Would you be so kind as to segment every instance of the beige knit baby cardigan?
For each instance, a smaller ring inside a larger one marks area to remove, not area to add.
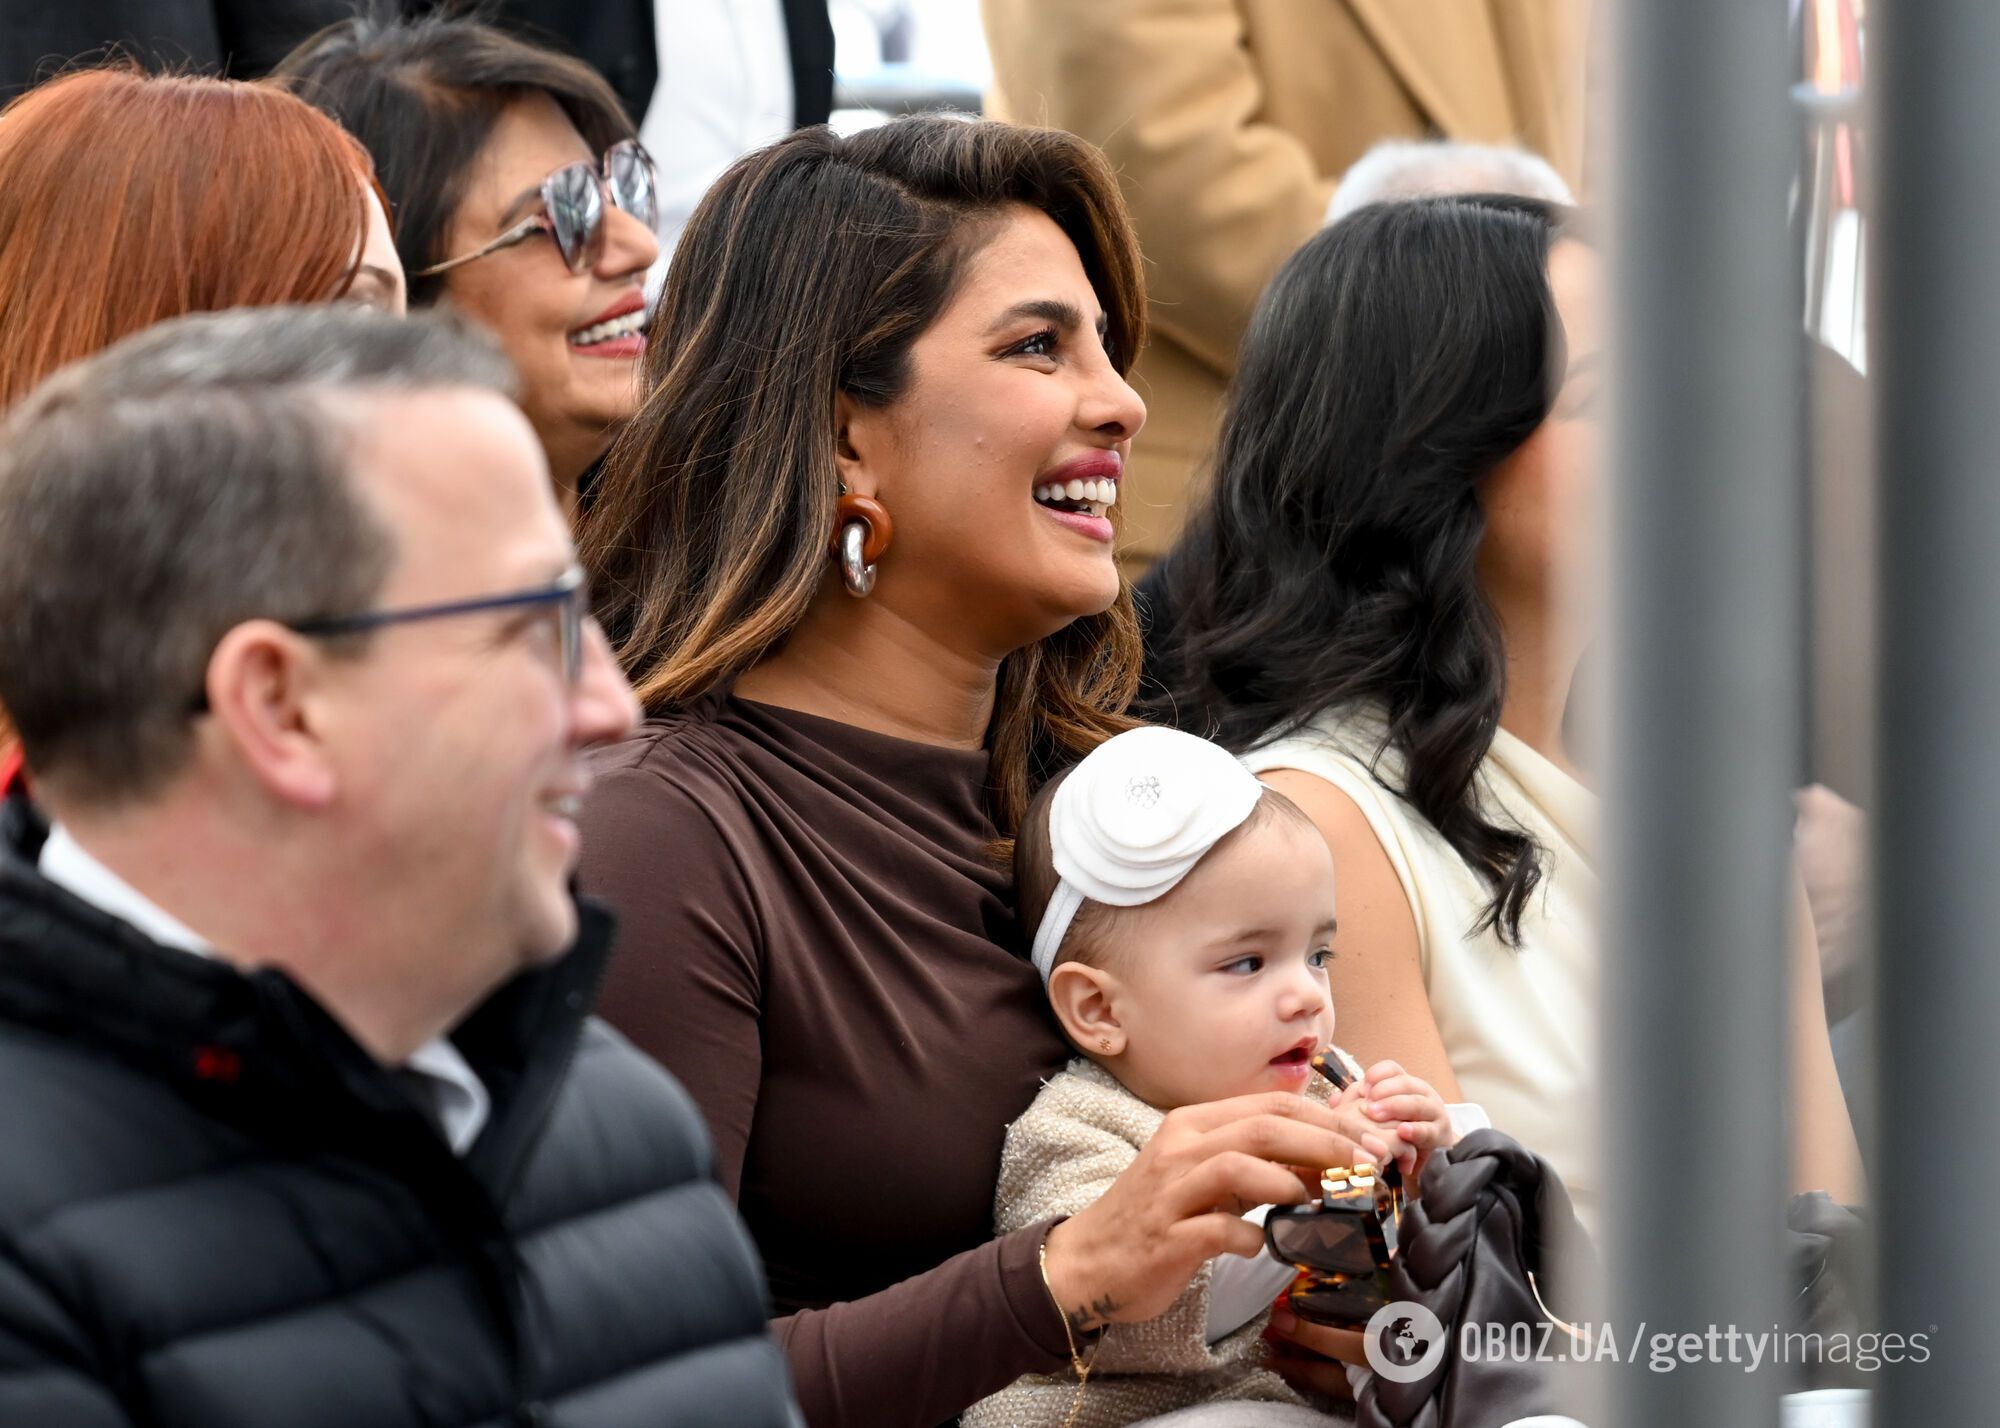
[[[1269,1316],[1261,1315],[1212,1345],[1205,1341],[1212,1263],[1203,1265],[1188,1288],[1163,1315],[1143,1323],[1114,1323],[1101,1336],[1075,1428],[1117,1428],[1181,1408],[1220,1401],[1304,1402],[1265,1365],[1267,1348],[1260,1336]],[[1044,1086],[1031,1106],[1007,1131],[996,1201],[995,1232],[1002,1235],[1046,1219],[1077,1213],[1098,1199],[1159,1128],[1165,1114],[1142,1101],[1096,1064],[1080,1057]],[[1029,1375],[965,1411],[962,1428],[1062,1428],[1076,1396],[1076,1375],[1068,1369],[1057,1375]],[[1314,1076],[1308,1093],[1322,1100],[1331,1088]]]

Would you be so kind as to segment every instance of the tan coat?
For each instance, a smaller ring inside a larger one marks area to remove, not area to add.
[[[1180,528],[1190,478],[1209,456],[1234,356],[1256,298],[1286,257],[1322,224],[1338,176],[1379,139],[1439,136],[1460,141],[1519,142],[1545,156],[1574,185],[1579,177],[1581,123],[1581,0],[981,0],[995,73],[994,117],[1067,129],[1100,144],[1119,171],[1147,262],[1154,336],[1133,380],[1150,408],[1121,494],[1127,562],[1139,567],[1166,551]]]

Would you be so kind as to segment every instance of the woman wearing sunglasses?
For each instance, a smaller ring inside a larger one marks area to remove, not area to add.
[[[569,502],[640,400],[638,380],[645,343],[644,275],[658,256],[653,171],[609,85],[587,65],[470,20],[431,16],[414,20],[354,18],[327,28],[282,62],[276,76],[338,119],[371,150],[390,200],[414,306],[445,302],[494,332],[522,378],[522,405],[544,446],[555,481]]]

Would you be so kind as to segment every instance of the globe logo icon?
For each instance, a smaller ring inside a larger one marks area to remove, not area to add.
[[[1448,1338],[1440,1319],[1426,1307],[1413,1301],[1397,1301],[1385,1305],[1372,1315],[1364,1331],[1364,1354],[1372,1371],[1390,1382],[1411,1383],[1430,1374],[1444,1356]]]

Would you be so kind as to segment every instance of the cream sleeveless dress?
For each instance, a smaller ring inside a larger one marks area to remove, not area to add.
[[[1402,757],[1381,747],[1384,726],[1378,715],[1322,715],[1306,732],[1252,750],[1244,760],[1256,773],[1288,767],[1326,780],[1356,802],[1385,850],[1414,913],[1421,967],[1437,1029],[1465,1099],[1481,1104],[1494,1126],[1546,1158],[1565,1181],[1584,1226],[1594,1233],[1601,1181],[1595,1160],[1594,1037],[1599,957],[1596,930],[1596,796],[1506,730],[1498,731],[1478,776],[1488,820],[1520,827],[1546,854],[1542,880],[1522,913],[1519,948],[1508,947],[1494,930],[1472,931],[1490,897],[1487,886],[1417,810],[1383,784],[1401,786]]]

